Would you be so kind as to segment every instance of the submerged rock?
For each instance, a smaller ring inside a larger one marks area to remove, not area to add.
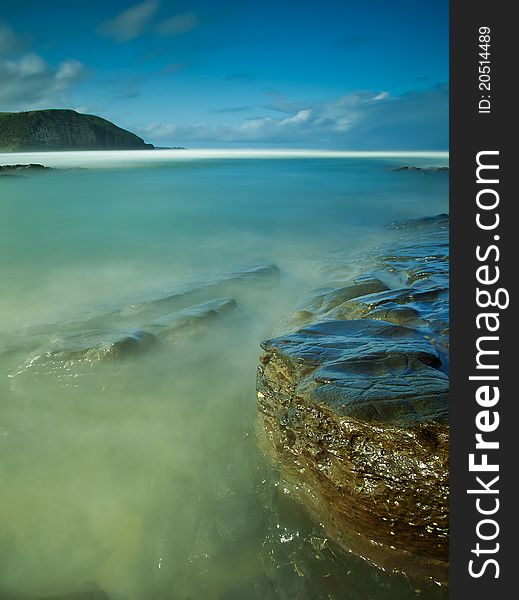
[[[94,334],[75,337],[57,341],[48,348],[43,347],[34,352],[24,363],[9,375],[13,378],[27,371],[35,375],[54,375],[59,377],[68,374],[70,370],[80,366],[88,367],[100,362],[119,360],[119,359],[140,354],[156,344],[159,340],[152,333],[142,330],[136,330],[125,333],[116,333]]]
[[[8,344],[0,348],[0,352],[12,357],[13,367],[10,373],[11,378],[27,372],[37,375],[55,375],[59,377],[74,374],[75,367],[88,368],[97,363],[111,361],[138,354],[158,345],[162,342],[179,341],[202,331],[215,321],[235,311],[239,307],[235,297],[242,301],[252,298],[256,301],[259,293],[271,294],[273,284],[279,283],[280,269],[274,263],[243,266],[169,293],[152,295],[97,312],[85,318],[29,327],[19,336],[14,335]]]
[[[430,228],[435,229],[448,229],[449,225],[449,215],[444,213],[424,218],[396,221],[388,225],[388,230],[421,230]]]
[[[266,286],[268,290],[273,283],[277,283],[280,277],[280,270],[275,264],[247,266],[230,272],[222,274],[217,277],[162,295],[140,299],[130,303],[115,307],[111,311],[95,315],[90,318],[68,323],[69,328],[90,329],[108,323],[113,327],[120,327],[127,323],[132,323],[136,320],[145,323],[170,315],[216,298],[228,298],[240,295],[254,286]]]
[[[154,347],[162,341],[173,340],[198,332],[216,319],[236,309],[237,305],[235,299],[216,299],[169,314],[165,315],[146,324],[140,329],[136,329],[125,332],[111,332],[101,331],[86,333],[72,332],[55,341],[51,348],[39,348],[10,376],[13,377],[27,371],[34,374],[57,375],[67,374],[71,368],[82,366],[89,367],[96,363],[113,361],[139,355]]]
[[[157,318],[148,325],[148,329],[160,337],[169,339],[177,337],[180,333],[192,333],[216,319],[236,310],[238,306],[234,299],[224,298],[219,298],[197,305]]]
[[[400,239],[389,241],[372,256],[363,258],[358,275],[340,286],[316,290],[300,304],[295,314],[281,325],[279,336],[263,343],[257,382],[261,445],[279,473],[283,486],[327,531],[329,535],[345,549],[385,569],[404,572],[413,577],[446,582],[448,556],[448,236],[444,216],[396,229]]]

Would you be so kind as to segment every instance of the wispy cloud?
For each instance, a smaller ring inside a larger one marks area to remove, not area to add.
[[[126,42],[134,39],[140,36],[146,32],[153,18],[156,14],[159,8],[159,0],[145,0],[145,1],[130,7],[126,9],[111,19],[103,22],[99,25],[98,30],[100,34],[111,38],[119,42]]]
[[[98,33],[121,43],[128,42],[147,34],[153,34],[164,37],[181,35],[198,27],[199,21],[196,13],[190,12],[174,15],[160,20],[159,12],[162,5],[161,0],[144,0],[144,1],[129,7],[112,18],[101,23],[97,29]]]
[[[68,99],[68,93],[73,84],[81,80],[85,73],[85,67],[78,61],[73,59],[65,60],[54,66],[50,65],[37,53],[25,50],[27,46],[27,41],[24,36],[20,36],[7,25],[0,23],[0,91],[0,104],[4,110],[16,110],[47,106],[64,106]]]
[[[25,37],[15,33],[8,24],[0,22],[0,58],[9,54],[21,51],[25,49],[27,45],[27,40]]]
[[[188,65],[187,63],[179,62],[173,62],[175,63],[170,63],[164,66],[162,70],[164,73],[169,74],[176,73],[186,68]]]
[[[190,31],[196,28],[199,24],[198,17],[193,13],[184,13],[186,14],[177,15],[166,19],[162,21],[156,26],[155,30],[159,35],[166,36],[173,36],[182,34]]]
[[[360,92],[348,94],[331,101],[313,104],[302,108],[299,104],[296,110],[277,118],[269,116],[244,120],[234,125],[212,125],[205,123],[186,124],[176,123],[155,123],[140,129],[148,138],[186,145],[198,142],[218,145],[223,143],[240,144],[256,143],[316,147],[343,148],[359,150],[378,149],[447,149],[448,91],[446,86],[440,85],[425,91],[411,92],[394,98],[385,92]]]
[[[223,108],[214,109],[210,112],[217,113],[223,113],[221,114],[229,113],[233,113],[244,112],[253,108],[249,105],[242,105],[240,106],[225,107]]]

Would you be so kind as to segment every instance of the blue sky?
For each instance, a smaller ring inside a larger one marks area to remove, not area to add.
[[[121,0],[77,2],[59,0],[0,2],[0,110],[26,110],[35,108],[66,107],[103,116],[135,132],[156,145],[200,147],[297,147],[360,150],[446,150],[448,146],[448,4],[447,0],[366,0],[234,1]]]

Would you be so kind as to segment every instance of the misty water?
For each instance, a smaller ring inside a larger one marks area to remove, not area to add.
[[[30,162],[54,166],[56,170],[0,177],[0,600],[59,598],[133,600],[212,600],[301,599],[392,600],[445,598],[445,589],[386,573],[344,553],[287,496],[257,452],[255,380],[260,341],[268,338],[302,293],[320,284],[320,265],[340,254],[344,257],[377,244],[388,222],[448,211],[448,176],[444,173],[394,172],[395,165],[445,165],[445,156],[249,155],[158,152],[144,153],[80,153],[37,155],[0,155],[0,164]]]

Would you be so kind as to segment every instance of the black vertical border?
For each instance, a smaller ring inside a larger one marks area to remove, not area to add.
[[[513,144],[519,130],[518,108],[519,100],[511,88],[517,89],[517,39],[519,26],[513,16],[514,3],[503,0],[450,0],[450,128],[451,302],[451,404],[450,597],[454,600],[500,600],[516,596],[512,579],[519,574],[519,550],[516,546],[518,518],[511,513],[519,508],[515,484],[519,479],[519,467],[516,462],[519,445],[519,429],[516,417],[519,395],[515,379],[519,377],[519,346],[516,307],[519,249],[519,222],[514,219],[519,192],[513,189],[519,170],[519,154]],[[499,349],[500,401],[498,406],[500,417],[498,435],[500,449],[494,452],[500,464],[499,483],[500,511],[494,516],[500,525],[499,552],[493,556],[499,561],[500,573],[498,580],[494,578],[495,570],[491,568],[480,578],[470,577],[467,564],[474,556],[471,552],[477,542],[476,527],[482,516],[476,512],[475,497],[466,493],[474,487],[475,474],[468,471],[468,458],[475,445],[475,419],[478,408],[474,396],[477,385],[467,379],[475,373],[476,315],[476,269],[478,265],[475,254],[476,245],[487,246],[496,232],[481,232],[476,225],[476,193],[481,187],[476,184],[476,153],[485,150],[499,150],[499,185],[495,186],[500,196],[499,212],[500,286],[508,289],[511,297],[510,308],[500,312]],[[478,114],[478,103],[483,92],[479,88],[479,27],[491,27],[491,114]]]

